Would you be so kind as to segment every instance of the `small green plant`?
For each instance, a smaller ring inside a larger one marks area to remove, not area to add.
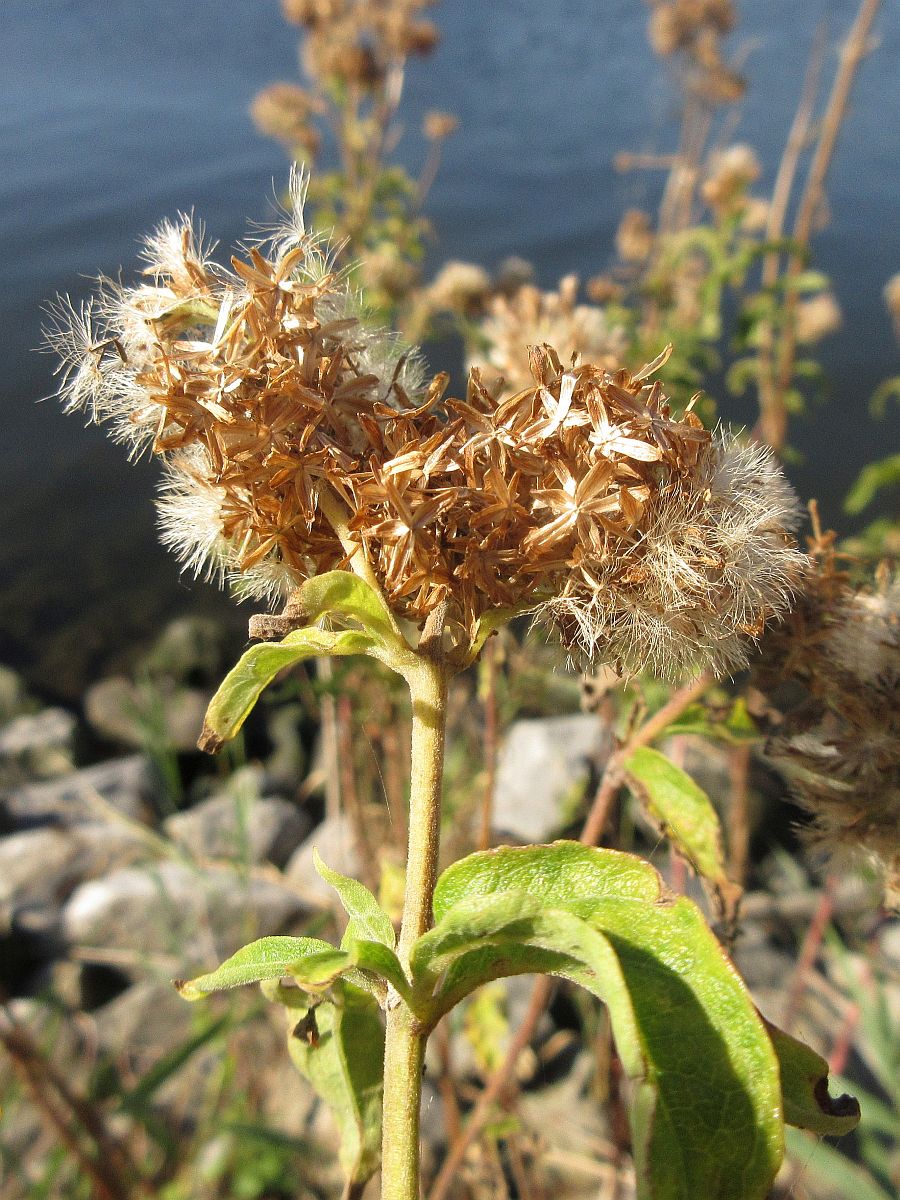
[[[631,1085],[630,1124],[640,1196],[764,1198],[783,1158],[785,1121],[824,1133],[844,1133],[859,1120],[856,1102],[827,1096],[827,1065],[809,1049],[765,1022],[696,904],[668,892],[653,867],[633,855],[594,847],[590,822],[583,842],[500,848],[467,855],[440,873],[438,861],[448,689],[452,679],[477,661],[489,638],[519,613],[530,612],[556,630],[572,654],[676,678],[741,666],[768,618],[786,611],[806,563],[788,534],[797,516],[793,497],[769,451],[710,434],[692,412],[675,418],[656,374],[669,352],[637,371],[562,363],[551,345],[531,347],[531,384],[505,400],[490,393],[473,372],[466,400],[444,398],[445,378],[427,380],[416,354],[390,334],[366,327],[326,248],[303,224],[303,182],[296,179],[288,222],[225,268],[216,263],[188,223],[164,226],[147,242],[145,280],[133,288],[104,280],[99,298],[78,312],[61,303],[50,339],[62,353],[62,393],[68,406],[110,422],[117,437],[162,456],[168,468],[160,504],[164,538],[193,570],[230,578],[242,594],[284,599],[282,615],[254,618],[250,631],[265,636],[230,671],[210,705],[200,745],[213,753],[235,736],[262,693],[284,670],[311,658],[368,656],[401,678],[409,690],[412,732],[406,885],[399,933],[368,887],[317,862],[350,918],[339,947],[311,937],[268,937],[251,943],[210,973],[177,985],[188,1000],[251,983],[285,1011],[291,1059],[334,1110],[350,1198],[380,1169],[384,1200],[418,1200],[419,1107],[425,1043],[440,1019],[487,981],[518,974],[553,974],[578,984],[605,1003],[619,1059]],[[726,916],[731,897],[716,814],[702,790],[648,744],[709,681],[708,674],[665,711],[616,768],[666,834],[709,884]]]

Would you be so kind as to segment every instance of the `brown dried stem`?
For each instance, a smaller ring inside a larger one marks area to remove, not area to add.
[[[792,239],[801,250],[808,248],[814,220],[822,205],[826,179],[858,67],[868,52],[871,29],[882,0],[862,0],[857,16],[841,51],[839,68],[820,125],[820,130],[792,231]],[[796,327],[793,318],[797,296],[789,288],[785,294],[785,322],[775,364],[767,363],[768,356],[761,360],[760,385],[760,416],[755,433],[777,451],[783,448],[787,433],[787,415],[785,400],[793,375],[797,347]],[[777,199],[786,207],[796,164],[790,160],[799,155],[804,139],[804,122],[808,125],[812,101],[807,93],[812,87],[815,66],[812,62],[792,133],[796,131],[797,143],[792,147],[790,137],[786,153],[785,180],[781,183],[787,194]],[[791,255],[785,271],[785,279],[797,276],[804,264],[804,254]]]
[[[0,1033],[0,1041],[9,1056],[15,1071],[31,1095],[36,1108],[53,1133],[71,1153],[79,1167],[90,1180],[97,1200],[133,1200],[138,1196],[149,1196],[151,1192],[148,1181],[142,1178],[128,1151],[109,1130],[103,1114],[74,1091],[36,1044],[27,1029],[4,1007]]]
[[[781,1025],[784,1031],[789,1032],[798,1011],[827,928],[833,913],[834,901],[839,879],[834,873],[826,878],[817,906],[806,932],[790,983],[781,1018]]]
[[[744,885],[749,857],[750,832],[749,791],[749,776],[751,760],[751,748],[749,743],[731,747],[729,754],[730,800],[728,811],[728,874],[730,879],[740,886]]]

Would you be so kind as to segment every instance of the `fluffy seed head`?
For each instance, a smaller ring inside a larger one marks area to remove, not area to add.
[[[626,674],[646,669],[672,679],[706,666],[719,675],[746,665],[750,640],[759,636],[766,622],[786,612],[805,560],[787,536],[797,522],[796,501],[771,453],[763,447],[746,445],[723,435],[702,447],[689,479],[673,475],[648,498],[640,535],[618,555],[585,555],[580,580],[576,577],[545,607],[546,614],[562,625],[565,640],[591,660],[613,662]]]
[[[578,302],[579,280],[571,274],[562,279],[555,291],[543,292],[531,284],[523,284],[509,296],[497,295],[488,302],[488,314],[479,326],[487,349],[472,356],[469,364],[478,368],[487,379],[495,381],[499,375],[509,393],[529,387],[533,383],[528,348],[545,344],[552,346],[562,362],[571,362],[573,357],[602,369],[615,371],[621,362],[625,346],[624,330],[611,324],[602,308]]]
[[[472,371],[466,399],[444,399],[445,376],[425,384],[418,358],[392,334],[368,328],[344,278],[333,270],[328,248],[307,232],[302,214],[303,178],[295,175],[288,218],[225,266],[217,265],[187,216],[161,227],[147,243],[145,279],[134,288],[103,282],[99,307],[59,308],[49,338],[62,351],[61,390],[66,404],[110,423],[114,435],[163,458],[167,466],[159,504],[164,540],[193,572],[239,582],[243,594],[282,598],[312,575],[342,566],[362,552],[395,613],[420,625],[444,601],[452,637],[471,641],[481,617],[492,609],[536,610],[558,627],[567,646],[633,671],[646,667],[670,676],[711,663],[719,671],[744,662],[746,640],[785,608],[801,558],[786,536],[795,516],[792,496],[768,453],[710,435],[691,411],[676,419],[655,374],[669,353],[636,372],[578,361],[570,345],[566,366],[552,345],[531,345],[524,387],[504,398]],[[574,305],[575,281],[563,281],[553,309],[536,293],[537,316],[582,331],[599,311]]]
[[[882,577],[872,589],[856,590],[836,567],[833,549],[829,546],[815,558],[802,583],[795,612],[766,638],[756,680],[762,692],[779,705],[782,696],[792,696],[792,705],[782,713],[775,711],[776,723],[766,752],[790,782],[795,799],[813,818],[809,833],[810,841],[832,859],[864,861],[874,865],[883,876],[888,903],[900,908],[900,578]]]

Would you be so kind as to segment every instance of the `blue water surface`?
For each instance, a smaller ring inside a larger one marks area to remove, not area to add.
[[[121,450],[38,398],[52,391],[51,360],[38,354],[42,302],[59,292],[85,293],[90,275],[133,269],[139,238],[161,218],[192,207],[225,247],[243,234],[248,219],[264,220],[288,173],[281,149],[256,133],[247,111],[253,95],[271,80],[297,78],[297,31],[283,23],[278,0],[1,0],[0,70],[0,404],[3,416],[0,477],[0,659],[23,667],[46,689],[63,691],[126,652],[174,612],[200,611],[218,603],[204,586],[179,579],[177,566],[157,548],[152,511],[153,468],[123,464]],[[414,172],[423,162],[420,116],[431,107],[456,112],[462,128],[450,141],[427,209],[437,234],[431,264],[458,257],[493,266],[512,253],[533,261],[540,282],[549,286],[569,270],[587,276],[608,265],[618,217],[627,206],[655,207],[660,179],[652,173],[616,174],[611,160],[619,149],[666,152],[675,145],[675,90],[643,38],[648,8],[638,0],[446,0],[431,13],[444,34],[438,53],[408,69],[400,156]],[[900,265],[896,115],[900,108],[900,18],[895,0],[887,0],[877,23],[878,47],[861,68],[828,182],[830,225],[815,239],[815,262],[833,278],[846,321],[824,350],[831,397],[827,406],[796,426],[793,440],[803,460],[791,470],[802,495],[819,495],[828,518],[840,521],[840,501],[862,463],[896,446],[898,421],[873,426],[867,415],[867,399],[880,381],[900,368],[880,290]],[[751,88],[732,137],[754,144],[772,179],[796,102],[816,25],[825,21],[831,46],[824,65],[827,79],[836,67],[836,47],[857,9],[853,0],[744,0],[735,48],[743,47]],[[751,407],[727,400],[721,411],[739,421],[752,419]]]

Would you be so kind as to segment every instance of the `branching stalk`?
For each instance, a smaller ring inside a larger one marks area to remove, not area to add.
[[[805,249],[809,245],[815,217],[823,202],[825,183],[847,107],[852,86],[860,64],[868,52],[871,29],[882,0],[862,0],[854,23],[842,48],[840,65],[821,122],[820,131],[803,193],[800,200],[792,235],[797,246]],[[785,298],[787,316],[783,335],[775,357],[774,373],[768,377],[761,375],[760,407],[761,412],[756,434],[778,451],[783,447],[787,432],[787,414],[784,400],[793,377],[797,342],[794,315],[797,296],[789,289]],[[803,268],[803,256],[794,254],[789,261],[785,273],[789,280]],[[806,96],[801,106],[801,118],[809,100]]]

